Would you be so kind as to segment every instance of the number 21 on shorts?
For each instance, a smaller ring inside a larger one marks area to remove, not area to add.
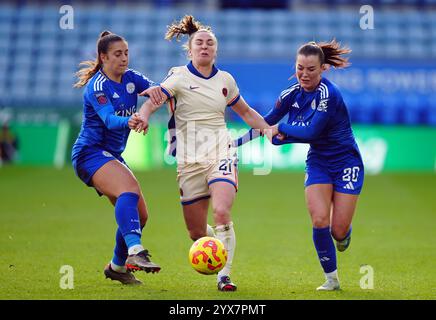
[[[220,159],[220,164],[219,169],[222,173],[223,175],[227,175],[232,174],[232,169],[233,159],[222,159],[221,161]]]

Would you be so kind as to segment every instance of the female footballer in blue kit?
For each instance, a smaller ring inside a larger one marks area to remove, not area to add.
[[[136,112],[137,98],[138,93],[149,95],[153,103],[160,103],[164,98],[161,94],[160,88],[141,74],[128,68],[128,45],[125,39],[108,31],[103,31],[100,36],[97,43],[97,54],[96,61],[85,61],[80,64],[88,66],[76,72],[79,79],[75,87],[85,87],[84,94],[84,114],[81,130],[72,150],[72,163],[78,177],[87,185],[96,189],[99,194],[107,196],[115,208],[115,215],[118,226],[116,234],[116,244],[112,261],[105,267],[104,272],[106,278],[119,281],[124,284],[140,284],[141,282],[132,275],[131,270],[143,270],[147,272],[158,272],[161,268],[149,260],[150,254],[143,247],[141,243],[142,229],[147,221],[148,215],[145,201],[138,182],[126,164],[121,155],[125,148],[131,128],[135,128],[141,122]]]
[[[264,118],[268,124],[272,125],[272,132],[265,132],[274,145],[290,143],[309,143],[310,147],[306,162],[306,172],[305,187],[306,203],[312,220],[313,230],[313,241],[322,267],[326,277],[326,282],[316,289],[322,291],[338,290],[340,288],[337,271],[336,254],[333,237],[336,241],[337,249],[342,252],[348,248],[351,238],[351,224],[359,194],[362,188],[364,177],[364,169],[362,159],[352,131],[347,109],[337,86],[321,75],[330,66],[337,67],[348,67],[348,60],[341,56],[352,51],[342,47],[334,40],[328,43],[309,42],[298,48],[296,62],[296,82],[281,93],[275,106]],[[249,133],[235,141],[238,146],[257,136],[251,129]],[[287,114],[288,118],[286,123],[276,124]]]

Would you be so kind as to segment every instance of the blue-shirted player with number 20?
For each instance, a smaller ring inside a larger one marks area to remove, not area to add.
[[[103,31],[100,36],[97,43],[97,56],[96,61],[88,61],[81,64],[88,65],[77,73],[79,79],[74,87],[81,87],[86,86],[84,92],[84,112],[81,130],[72,150],[72,163],[78,177],[87,185],[96,189],[99,194],[107,196],[115,208],[115,215],[118,226],[116,234],[116,244],[112,261],[105,267],[104,272],[106,278],[119,281],[124,284],[140,284],[141,282],[132,275],[131,270],[142,270],[148,272],[158,272],[161,268],[156,264],[150,261],[148,250],[144,249],[141,242],[142,229],[146,222],[148,215],[146,204],[137,180],[121,156],[126,146],[127,140],[131,129],[141,122],[136,109],[138,95],[148,95],[154,104],[160,103],[164,98],[161,94],[160,88],[141,74],[128,68],[128,45],[125,39],[108,31]]]
[[[313,230],[313,241],[322,267],[326,277],[326,282],[316,289],[322,291],[332,291],[340,288],[337,270],[336,252],[333,240],[335,238],[338,251],[343,251],[348,248],[351,238],[351,224],[358,198],[362,188],[364,177],[364,169],[360,152],[354,138],[347,109],[338,88],[321,74],[330,66],[337,67],[348,67],[348,60],[341,56],[351,51],[342,47],[334,40],[328,43],[320,43],[310,42],[300,47],[297,53],[296,66],[296,82],[281,93],[274,108],[264,118],[268,124],[273,125],[272,132],[264,131],[272,143],[278,145],[289,143],[309,143],[310,147],[306,162],[306,172],[305,187],[306,203],[312,220]],[[260,135],[251,129],[249,133],[235,141],[238,146]],[[288,115],[287,123],[276,124],[286,115]]]

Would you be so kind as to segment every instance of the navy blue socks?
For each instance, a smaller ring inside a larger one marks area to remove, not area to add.
[[[336,254],[336,250],[334,244],[330,231],[330,226],[323,228],[313,228],[313,240],[320,262],[323,269],[325,273],[330,273],[336,270],[337,268]]]

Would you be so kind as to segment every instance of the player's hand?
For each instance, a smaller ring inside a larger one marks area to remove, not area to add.
[[[167,97],[162,91],[160,86],[155,86],[147,89],[140,93],[139,92],[139,96],[149,96],[150,99],[154,105],[160,105],[165,102],[165,101]]]
[[[143,135],[146,135],[148,133],[149,125],[147,120],[141,118],[141,121],[135,130],[137,133],[141,133],[142,131]]]
[[[267,128],[262,131],[265,136],[267,136],[268,140],[272,143],[272,138],[278,134],[279,134],[278,129],[278,125],[274,125],[276,126],[271,126]]]
[[[278,134],[277,134],[276,138],[279,140],[283,141],[285,139],[285,135],[284,135],[280,133]]]
[[[139,125],[140,121],[140,117],[138,113],[134,113],[129,119],[128,121],[128,125],[131,130],[135,130],[138,125]]]
[[[263,130],[262,131],[261,133],[268,138],[269,141],[272,142],[272,130],[270,126],[269,128],[267,128]]]
[[[271,127],[272,133],[272,135],[273,137],[279,134],[280,134],[278,129],[278,125],[278,124]]]
[[[149,128],[148,121],[147,121],[141,117],[139,113],[134,113],[130,118],[128,123],[131,130],[134,130],[139,133],[142,131],[144,135],[148,132],[148,126]]]

